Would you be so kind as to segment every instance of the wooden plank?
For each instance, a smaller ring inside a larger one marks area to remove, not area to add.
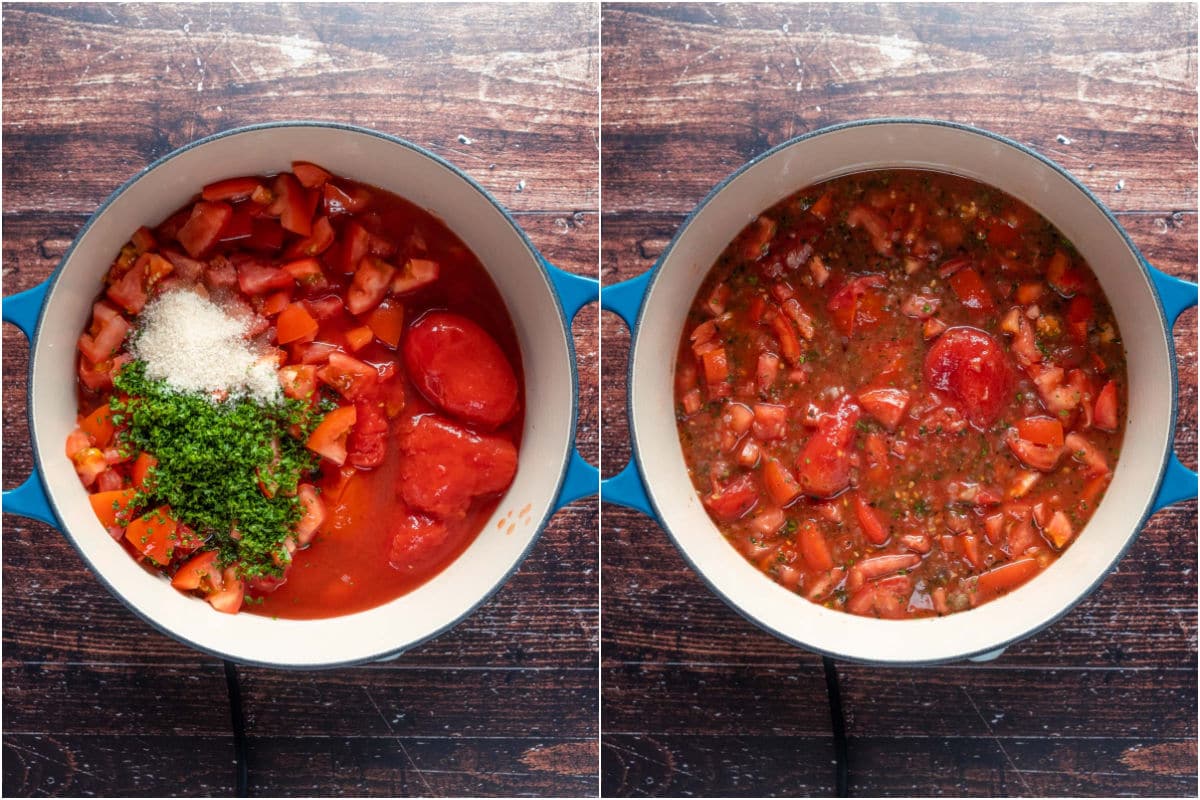
[[[367,669],[344,669],[311,674],[243,667],[239,669],[248,735],[258,737],[283,736],[442,736],[487,737],[557,736],[581,739],[596,733],[596,673],[594,669],[521,669],[483,668],[467,669],[388,668],[382,665]]]
[[[597,746],[595,740],[539,736],[512,737],[277,737],[249,739],[250,791],[251,796],[426,796],[573,797],[596,795]],[[257,770],[257,764],[271,764],[271,770]]]
[[[57,734],[23,734],[6,732],[3,736],[3,795],[7,797],[30,796],[147,796],[231,796],[235,785],[234,749],[231,735],[211,736]]]
[[[607,666],[604,675],[604,735],[631,734],[657,735],[662,734],[719,735],[743,732],[781,736],[831,736],[831,719],[825,695],[824,672],[819,658],[796,652],[772,666],[759,665],[747,666],[722,664],[628,663]]]
[[[1051,6],[1012,7],[1003,14],[972,6],[873,5],[848,8],[815,4],[789,6],[733,5],[722,10],[613,4],[604,7],[604,80],[603,193],[606,211],[686,212],[720,180],[747,159],[797,135],[838,122],[888,115],[949,119],[989,129],[1040,150],[1085,175],[1105,203],[1118,210],[1195,208],[1195,17],[1188,5],[1075,9]]]
[[[832,742],[827,738],[796,736],[758,736],[747,734],[716,736],[677,734],[642,736],[607,733],[602,737],[603,771],[601,792],[604,797],[690,796],[745,797],[811,797],[832,796],[834,775]]]
[[[983,737],[956,736],[921,738],[853,738],[850,743],[850,789],[853,796],[911,797],[931,795],[1001,797],[1099,796],[1103,797],[1194,796],[1197,790],[1195,741],[1125,737],[1109,739],[1077,738],[998,739]]]
[[[449,6],[431,15],[420,7],[344,6],[137,6],[111,13],[64,6],[6,6],[4,11],[5,151],[25,155],[5,162],[6,211],[37,210],[42,195],[54,196],[56,210],[88,213],[127,177],[173,149],[208,134],[257,121],[314,118],[363,125],[406,138],[458,164],[514,210],[596,209],[597,33],[594,5],[562,5],[551,11],[533,6]]]

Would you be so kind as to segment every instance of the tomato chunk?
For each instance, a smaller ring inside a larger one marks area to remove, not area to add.
[[[223,229],[233,215],[233,208],[226,202],[210,202],[202,200],[196,203],[190,216],[178,232],[177,239],[191,257],[201,259],[217,242]]]
[[[350,405],[341,407],[327,413],[308,439],[306,445],[309,449],[328,459],[339,466],[345,463],[347,456],[346,441],[357,418],[356,406]]]
[[[126,529],[125,536],[126,540],[145,557],[163,567],[170,563],[176,540],[177,521],[173,518],[170,506],[164,505],[132,521]]]
[[[866,412],[881,423],[890,431],[895,431],[910,403],[910,394],[905,390],[890,388],[861,391],[857,396],[858,401]]]
[[[466,422],[494,429],[511,419],[517,411],[517,377],[500,347],[482,327],[463,316],[446,312],[430,312],[410,327],[402,347],[404,364],[413,383],[426,399],[440,409]]]
[[[758,500],[758,493],[751,475],[743,474],[723,486],[715,488],[713,492],[704,496],[703,501],[711,514],[722,520],[733,520],[742,517],[756,505]]]
[[[972,327],[954,327],[943,333],[930,349],[926,357],[924,367],[924,380],[932,388],[947,393],[961,403],[963,412],[972,425],[982,430],[994,423],[1011,398],[1012,377],[1011,370],[998,342],[985,332]]]
[[[805,493],[812,497],[821,498],[834,497],[849,485],[850,478],[852,445],[856,434],[856,424],[861,415],[861,408],[848,396],[844,396],[833,413],[822,417],[817,430],[806,443],[797,461],[797,471],[800,483]]]
[[[441,519],[454,519],[464,515],[475,497],[500,493],[509,487],[516,473],[517,451],[510,441],[499,436],[477,434],[435,415],[421,415],[409,430],[400,436],[398,445],[403,455],[398,473],[398,489],[405,502],[411,507]]]

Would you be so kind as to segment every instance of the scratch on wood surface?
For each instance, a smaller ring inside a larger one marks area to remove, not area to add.
[[[5,742],[6,746],[18,751],[23,752],[34,757],[65,768],[70,773],[80,773],[95,778],[100,777],[95,774],[87,771],[73,764],[51,758],[46,755],[29,748],[18,745],[10,739]]]
[[[362,688],[369,702],[376,712],[404,756],[426,789],[430,794],[434,793],[424,775],[411,756],[400,737],[396,733],[390,722],[383,713],[371,694],[369,689],[365,684]]]
[[[686,771],[672,763],[671,760],[660,760],[652,758],[645,754],[636,750],[618,745],[609,740],[604,745],[610,749],[626,753],[638,759],[650,764],[665,767],[668,771],[677,773],[691,777],[697,777],[694,774]],[[632,733],[628,735],[645,737],[645,734]]]
[[[1034,796],[1041,796],[1040,792],[1035,792],[1029,785],[1023,773],[1015,764],[1000,739],[996,734],[965,686],[962,686],[962,691],[983,724],[990,737],[997,745],[1009,765],[1027,791]]]

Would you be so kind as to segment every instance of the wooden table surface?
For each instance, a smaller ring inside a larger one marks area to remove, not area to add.
[[[597,5],[523,6],[177,6],[113,5],[6,5],[3,12],[3,290],[8,295],[44,280],[88,217],[119,184],[160,156],[201,136],[249,123],[282,119],[332,120],[366,126],[414,141],[460,166],[510,209],[546,258],[566,269],[594,277],[598,253],[597,118],[599,63]],[[593,795],[597,792],[598,506],[593,498],[557,514],[524,564],[501,591],[460,626],[390,663],[310,674],[241,667],[250,792],[261,795]],[[151,630],[105,591],[59,534],[46,526],[6,514],[3,532],[3,795],[231,794],[234,790],[234,741],[223,665]],[[23,387],[28,349],[14,327],[4,326],[4,487],[14,487],[31,468]],[[575,324],[581,387],[580,445],[597,458],[598,315],[592,307]]]
[[[1026,143],[1071,170],[1111,208],[1152,264],[1195,281],[1197,259],[1196,6],[655,5],[607,4],[602,8],[602,270],[605,286],[650,269],[685,216],[717,182],[753,156],[796,135],[838,122],[877,116],[937,117],[977,125]],[[898,670],[838,664],[849,745],[849,788],[854,795],[1193,795],[1196,789],[1196,506],[1195,501],[1165,509],[1150,520],[1116,572],[1068,617],[989,664]],[[602,509],[602,791],[607,795],[828,795],[834,790],[831,723],[821,659],[784,644],[744,620],[705,588],[654,522],[608,503]],[[614,315],[602,318],[604,468],[611,476],[630,456],[622,405],[628,334]],[[1177,452],[1194,469],[1196,457],[1196,315],[1189,310],[1175,330],[1182,390]]]

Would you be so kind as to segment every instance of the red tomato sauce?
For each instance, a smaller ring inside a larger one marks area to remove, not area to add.
[[[974,181],[940,173],[894,170],[848,175],[799,191],[760,215],[723,251],[696,295],[679,346],[675,376],[679,435],[690,476],[709,514],[734,548],[772,580],[828,608],[882,618],[926,617],[966,610],[1013,590],[1044,570],[1077,538],[1107,489],[1122,442],[1127,391],[1125,356],[1114,314],[1087,263],[1049,222],[1013,197]]]
[[[148,568],[171,577],[177,588],[205,597],[219,610],[288,618],[330,617],[369,609],[405,594],[444,570],[474,540],[512,480],[523,426],[523,376],[516,334],[502,299],[478,258],[438,218],[394,194],[298,162],[291,173],[220,180],[154,229],[140,228],[114,262],[79,345],[79,425],[67,442],[67,452],[110,534]],[[274,351],[284,395],[331,406],[305,444],[322,457],[317,468],[302,478],[299,495],[304,514],[286,541],[291,557],[281,577],[248,579],[227,557],[216,560],[215,537],[171,516],[166,540],[139,517],[146,508],[125,508],[156,464],[150,453],[133,453],[121,440],[122,427],[103,420],[118,372],[132,359],[127,336],[138,327],[140,310],[155,297],[174,290],[193,291],[250,318],[248,337]],[[448,348],[463,357],[439,361],[431,355]]]

